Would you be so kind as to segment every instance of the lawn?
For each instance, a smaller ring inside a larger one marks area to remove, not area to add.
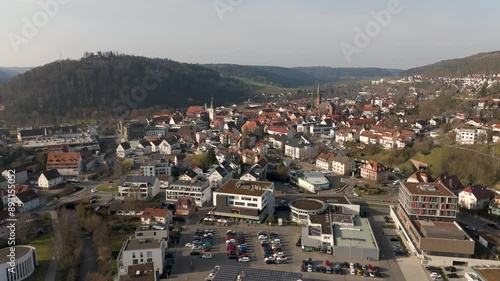
[[[118,187],[114,187],[114,185],[110,183],[111,184],[104,184],[97,187],[97,190],[103,192],[118,192]],[[111,189],[110,187],[111,185]]]
[[[51,239],[52,241],[52,233],[47,233],[33,240],[30,245],[36,248],[36,252],[39,265],[31,276],[24,280],[31,281],[37,281],[45,279],[45,275],[49,265],[51,259],[53,255],[52,246]]]

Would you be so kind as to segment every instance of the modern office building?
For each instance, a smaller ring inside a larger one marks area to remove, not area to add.
[[[0,250],[0,280],[5,281],[19,281],[24,280],[30,276],[34,271],[36,266],[38,266],[36,250],[33,246],[14,246],[15,252],[14,251],[15,256],[14,258],[15,266],[12,268],[10,262],[12,261],[9,255],[11,255],[11,247],[4,248]]]

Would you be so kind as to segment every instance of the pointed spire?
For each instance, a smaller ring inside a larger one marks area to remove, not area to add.
[[[213,108],[213,101],[214,99],[212,95],[210,108],[214,109]]]

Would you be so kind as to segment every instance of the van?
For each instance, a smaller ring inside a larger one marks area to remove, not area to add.
[[[326,273],[331,274],[332,272],[332,270],[330,266],[326,266]]]

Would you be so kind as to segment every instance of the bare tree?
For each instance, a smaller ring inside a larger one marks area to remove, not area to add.
[[[76,269],[79,263],[82,242],[80,238],[78,225],[74,214],[66,209],[63,209],[58,212],[58,222],[54,229],[53,250],[56,258],[58,262],[59,268],[62,272],[62,275],[66,277],[65,280],[71,281],[76,279]]]
[[[16,225],[16,237],[17,243],[21,244],[25,244],[29,242],[35,235],[37,230],[35,223],[35,221],[29,214],[25,213],[22,213],[18,215]]]

